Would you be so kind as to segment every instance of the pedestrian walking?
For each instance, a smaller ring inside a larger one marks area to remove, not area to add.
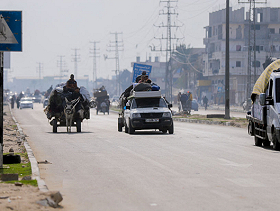
[[[205,96],[203,99],[203,105],[205,106],[205,110],[207,110],[208,102],[208,98]]]
[[[15,97],[15,95],[13,95],[11,99],[11,108],[14,109]]]

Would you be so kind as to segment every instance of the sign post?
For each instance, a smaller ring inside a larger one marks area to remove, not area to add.
[[[151,65],[147,65],[136,63],[135,62],[133,68],[133,72],[132,83],[136,82],[135,81],[137,76],[142,74],[143,71],[146,71],[146,74],[149,76],[152,70],[152,66]]]
[[[1,97],[0,104],[0,128],[1,132],[0,139],[0,168],[3,168],[3,96],[4,98],[3,89],[3,74],[4,70],[3,59],[3,52],[0,52],[0,99]]]
[[[3,106],[4,100],[3,102],[4,94],[4,87],[3,82],[4,82],[3,78],[4,72],[4,51],[22,51],[22,12],[20,11],[0,11],[0,168],[3,168],[3,114],[4,114],[3,110]]]

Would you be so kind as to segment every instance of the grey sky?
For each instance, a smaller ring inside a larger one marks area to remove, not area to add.
[[[80,61],[78,64],[78,76],[88,75],[92,81],[92,70],[93,62],[89,52],[93,45],[89,41],[101,41],[96,47],[100,48],[100,57],[97,61],[98,77],[110,78],[114,74],[115,66],[115,60],[111,59],[105,61],[102,55],[106,54],[110,57],[114,57],[114,52],[107,52],[110,41],[114,41],[115,37],[110,32],[123,32],[118,38],[123,41],[124,47],[124,51],[120,53],[120,69],[127,69],[131,71],[131,62],[135,61],[136,56],[140,56],[143,62],[148,55],[150,57],[161,56],[161,61],[165,61],[164,53],[151,52],[149,45],[159,46],[158,41],[152,38],[162,36],[162,31],[153,25],[158,25],[166,19],[166,16],[159,15],[159,10],[161,10],[165,4],[159,4],[160,0],[78,0],[1,0],[1,10],[18,10],[22,11],[23,27],[23,52],[15,52],[11,53],[11,67],[10,76],[22,76],[39,77],[39,73],[36,72],[39,66],[39,62],[43,63],[43,76],[48,76],[59,75],[59,67],[57,66],[58,56],[62,55],[67,67],[70,71],[67,75],[74,72],[74,63],[71,61],[74,54],[74,48],[79,48]],[[179,0],[177,4],[177,11],[179,15],[176,20],[178,25],[183,24],[185,25],[176,31],[177,37],[185,37],[181,42],[192,47],[204,47],[203,40],[205,33],[204,26],[208,25],[208,21],[209,13],[220,9],[224,9],[226,0]],[[280,0],[268,0],[268,4],[256,4],[259,6],[280,7]],[[235,9],[248,5],[238,3],[238,0],[230,0],[230,5]],[[172,16],[172,23],[176,17]]]

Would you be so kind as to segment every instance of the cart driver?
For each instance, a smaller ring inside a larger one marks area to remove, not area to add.
[[[73,91],[71,92],[75,91],[76,87],[77,89],[77,83],[75,79],[74,80],[74,75],[72,74],[71,73],[70,78],[67,82],[66,84],[66,88],[70,91]]]

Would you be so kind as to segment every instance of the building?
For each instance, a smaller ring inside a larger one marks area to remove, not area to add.
[[[230,104],[239,104],[245,100],[248,95],[246,92],[247,88],[247,84],[253,85],[255,81],[263,71],[263,64],[267,57],[275,57],[280,58],[280,8],[256,8],[255,13],[255,26],[252,21],[249,21],[249,12],[245,12],[244,7],[234,11],[230,8],[229,18],[230,17],[229,35],[230,55]],[[224,9],[209,14],[209,25],[205,27],[206,31],[204,42],[206,52],[203,58],[204,64],[203,76],[207,77],[211,82],[211,90],[214,103],[224,103],[225,71],[226,21],[226,10]],[[254,59],[252,56],[255,49],[256,53],[256,60],[254,63]],[[249,55],[251,56],[251,67],[248,67]],[[251,35],[254,34],[255,29],[255,44],[254,39]],[[249,78],[251,78],[251,82],[249,82]]]

